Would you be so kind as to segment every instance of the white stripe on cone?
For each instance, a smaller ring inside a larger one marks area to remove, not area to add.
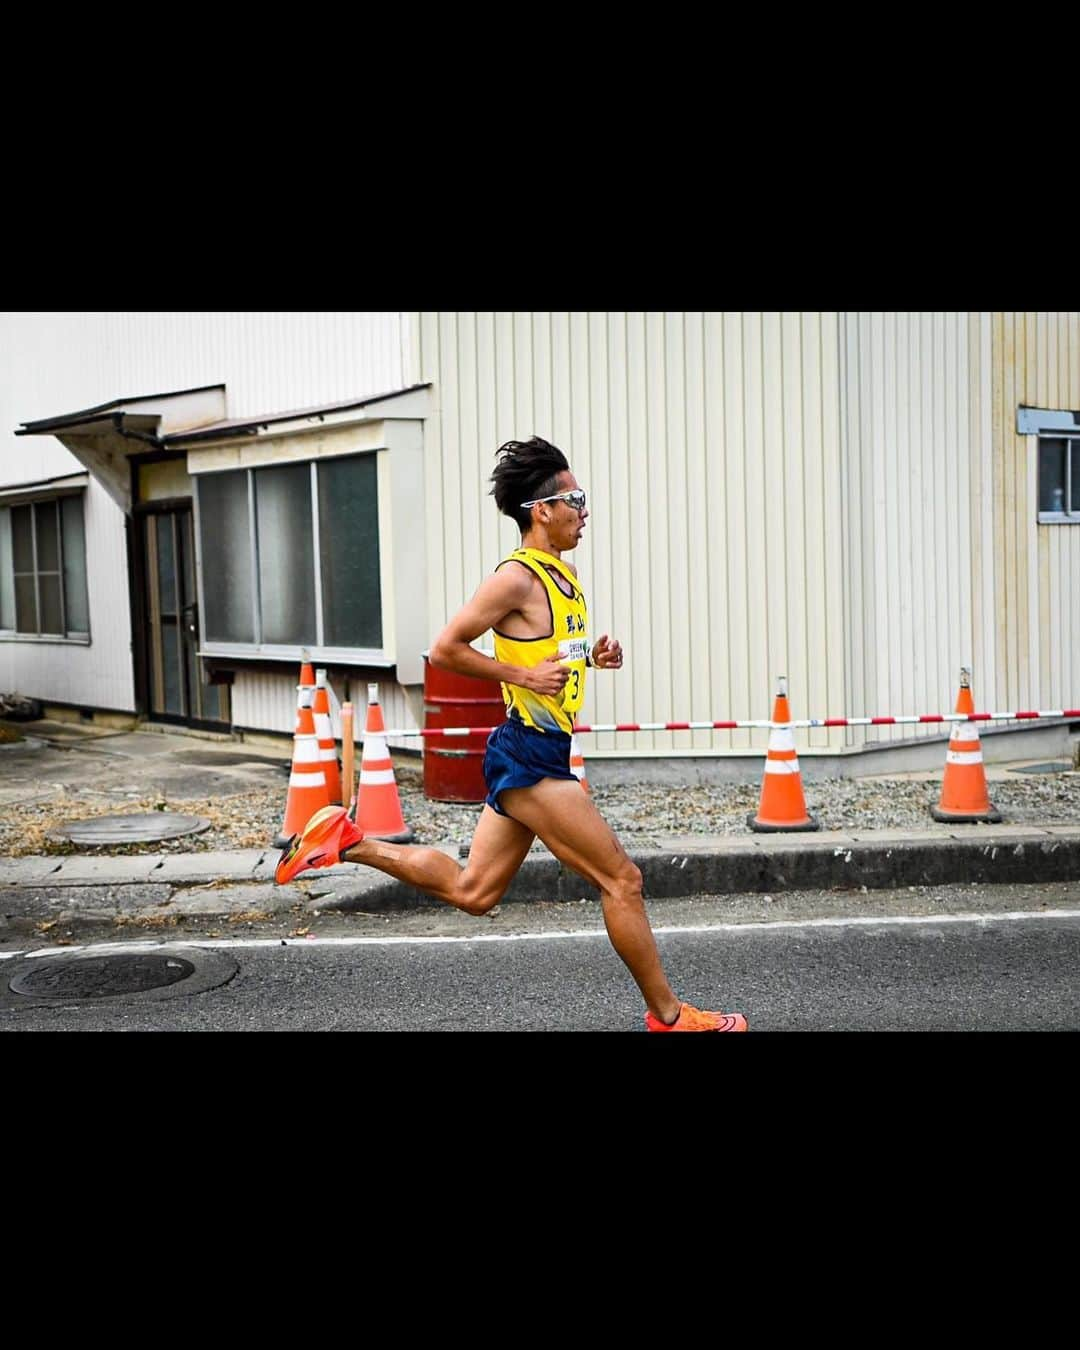
[[[317,739],[312,733],[297,733],[295,737],[293,764],[306,763],[318,764],[320,757]]]
[[[963,765],[980,764],[983,762],[981,751],[969,752],[963,752],[948,750],[946,758],[946,763]]]
[[[391,784],[395,782],[394,774],[392,768],[385,770],[361,770],[360,781],[361,785],[380,785]]]
[[[767,759],[765,766],[765,773],[782,774],[799,774],[799,764],[797,758],[788,760],[777,760]]]

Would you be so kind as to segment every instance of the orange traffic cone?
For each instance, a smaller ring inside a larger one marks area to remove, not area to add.
[[[576,735],[571,733],[570,769],[579,780],[585,791],[591,795],[586,776],[584,759]]]
[[[378,685],[369,684],[369,697],[357,795],[356,824],[367,837],[381,838],[389,842],[408,843],[414,838],[413,832],[405,825],[394,775],[392,762],[385,738],[385,724],[378,700]]]
[[[316,671],[316,683],[312,708],[315,728],[320,751],[320,760],[326,777],[330,804],[342,804],[341,780],[335,741],[333,735],[325,669]]]
[[[294,735],[294,747],[285,814],[281,833],[275,841],[275,847],[284,848],[293,834],[300,832],[314,813],[329,803],[326,780],[319,757],[319,748],[310,705],[311,691],[301,687],[297,729]]]
[[[297,690],[297,713],[294,732],[307,731],[311,729],[302,724],[301,710],[303,705],[302,695],[307,691],[312,696],[308,701],[309,715],[313,705],[313,699],[316,682],[314,673],[309,658],[308,653],[305,648],[302,653],[302,663]]]
[[[951,823],[972,822],[999,823],[1003,818],[990,801],[977,724],[972,722],[959,722],[954,724],[949,743],[940,800],[937,806],[930,806],[930,813],[936,821]],[[970,685],[970,670],[961,668],[960,687],[954,712],[970,714],[975,711]]]
[[[302,664],[299,679],[299,685],[305,687],[314,687],[316,683],[315,676],[307,649],[301,649]]]
[[[758,813],[747,817],[749,828],[759,832],[810,831],[820,829],[819,822],[807,813],[793,732],[787,727],[774,727],[770,733]],[[786,677],[781,676],[772,721],[779,723],[790,722],[790,714],[786,692]]]

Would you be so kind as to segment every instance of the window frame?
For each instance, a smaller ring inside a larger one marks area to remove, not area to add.
[[[395,663],[389,648],[385,577],[387,548],[382,458],[378,448],[352,447],[337,454],[264,460],[193,473],[193,506],[196,540],[196,557],[200,631],[198,656],[231,659],[299,661],[305,650],[314,661],[390,669]],[[376,476],[376,506],[379,538],[380,626],[382,641],[380,647],[347,647],[327,645],[323,640],[325,630],[319,526],[318,466],[327,462],[374,456]],[[269,643],[262,640],[263,621],[259,585],[259,545],[255,475],[259,470],[290,464],[308,465],[309,507],[312,525],[312,572],[314,584],[315,641],[305,647],[300,643]],[[252,581],[252,642],[234,642],[208,638],[205,633],[204,561],[202,543],[201,495],[207,481],[224,473],[244,472],[246,489],[249,561]]]
[[[0,627],[0,641],[9,642],[90,646],[92,641],[92,629],[69,629],[67,623],[70,604],[66,589],[65,562],[64,515],[61,504],[64,499],[71,497],[79,498],[82,515],[83,559],[83,579],[87,588],[86,607],[89,623],[89,574],[86,543],[86,490],[82,486],[69,490],[23,494],[8,490],[0,498],[0,510],[12,511],[28,505],[31,509],[31,540],[33,559],[33,572],[15,568],[13,528],[9,530],[10,550],[8,558],[0,561],[9,564],[13,598],[15,628]],[[55,513],[57,536],[57,568],[43,569],[38,566],[38,508],[51,505]],[[42,611],[40,579],[42,575],[56,575],[58,579],[62,632],[42,632],[40,628]],[[38,629],[32,632],[18,628],[18,606],[13,594],[16,577],[33,575]]]
[[[1080,480],[1074,482],[1072,473],[1073,446],[1080,443],[1080,431],[1075,432],[1060,428],[1051,429],[1047,428],[1039,431],[1036,437],[1037,450],[1036,469],[1036,496],[1038,496],[1038,482],[1044,441],[1064,441],[1066,446],[1065,459],[1065,494],[1066,510],[1059,512],[1037,509],[1037,523],[1042,524],[1080,524]]]
[[[1080,483],[1073,483],[1072,466],[1072,443],[1080,440],[1080,411],[1038,407],[1019,403],[1016,418],[1016,431],[1019,436],[1033,439],[1035,452],[1031,458],[1030,483],[1034,498],[1037,523],[1057,525],[1080,524]],[[1039,501],[1043,440],[1064,440],[1067,444],[1066,457],[1066,501],[1072,509],[1061,512],[1040,510]]]

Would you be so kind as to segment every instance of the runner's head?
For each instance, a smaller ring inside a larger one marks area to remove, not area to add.
[[[491,478],[493,485],[491,492],[500,511],[515,521],[523,534],[532,526],[531,509],[521,507],[522,502],[539,499],[559,491],[558,474],[570,470],[565,455],[555,446],[535,435],[527,441],[507,441],[496,450],[497,463]]]

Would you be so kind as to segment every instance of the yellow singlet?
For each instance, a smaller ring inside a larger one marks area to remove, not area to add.
[[[590,648],[586,602],[577,580],[560,559],[536,549],[523,547],[515,551],[497,566],[512,562],[524,564],[537,575],[545,587],[552,615],[552,629],[548,635],[530,639],[514,638],[493,629],[496,661],[530,668],[555,654],[571,672],[560,697],[540,695],[517,685],[502,683],[502,689],[508,715],[542,731],[560,731],[570,735],[575,715],[582,705],[584,695],[586,658]],[[548,569],[553,569],[565,582],[565,592]]]

